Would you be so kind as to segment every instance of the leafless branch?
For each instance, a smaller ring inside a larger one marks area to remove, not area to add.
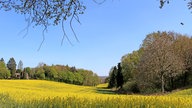
[[[104,3],[106,0],[104,0],[100,2],[96,1],[98,0],[93,0],[96,4],[100,5]]]
[[[72,22],[74,18],[75,12],[74,12],[70,20],[70,27],[78,43],[79,41],[73,28],[72,23]]]
[[[64,18],[62,21],[62,28],[63,34],[61,44],[62,47],[65,36],[66,38],[70,44],[71,45],[73,46],[72,42],[70,40],[67,35],[65,31],[64,24]]]
[[[23,36],[24,39],[28,34],[29,28],[31,26],[31,22],[30,17],[26,18],[25,16],[25,21],[27,22],[27,26],[18,33],[18,35],[22,34],[24,31],[25,33]]]
[[[40,50],[45,40],[45,32],[47,31],[47,27],[44,27],[43,32],[42,30],[42,34],[43,38],[41,43],[37,51],[41,51]]]

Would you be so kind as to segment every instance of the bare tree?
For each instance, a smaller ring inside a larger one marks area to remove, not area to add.
[[[144,51],[139,64],[139,69],[140,75],[143,75],[144,77],[143,81],[144,80],[147,82],[153,82],[151,83],[157,82],[161,84],[161,88],[162,92],[165,92],[165,85],[166,77],[177,76],[175,75],[181,74],[183,67],[183,63],[180,58],[176,55],[174,53],[174,49],[173,51],[172,45],[174,41],[174,36],[170,33],[163,32],[159,32],[157,33],[153,33],[148,35],[144,42],[146,46],[142,46],[144,47]]]
[[[176,53],[182,60],[184,64],[184,68],[185,68],[182,74],[183,74],[183,86],[186,86],[187,84],[188,82],[189,84],[188,80],[189,74],[192,74],[191,71],[192,73],[192,40],[191,38],[187,36],[183,36],[179,34],[177,34],[176,40],[174,44],[175,55]]]

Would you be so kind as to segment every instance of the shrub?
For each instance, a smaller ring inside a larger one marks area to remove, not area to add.
[[[122,90],[128,93],[139,93],[140,91],[138,86],[136,82],[134,81],[132,81],[128,82],[130,81],[126,82],[123,86]]]

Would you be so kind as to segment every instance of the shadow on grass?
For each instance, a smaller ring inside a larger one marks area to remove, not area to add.
[[[112,90],[107,88],[108,87],[97,87],[96,92],[100,94],[116,94],[116,92]]]

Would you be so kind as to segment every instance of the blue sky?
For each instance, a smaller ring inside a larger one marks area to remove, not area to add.
[[[81,25],[74,21],[73,25],[77,35],[80,42],[76,41],[68,25],[66,25],[66,31],[70,39],[74,45],[72,47],[66,39],[61,47],[62,31],[61,26],[53,27],[53,26],[48,28],[48,32],[45,34],[46,38],[39,52],[37,50],[42,40],[42,27],[30,27],[27,37],[23,38],[24,33],[19,35],[19,33],[26,25],[26,23],[23,16],[16,14],[13,12],[8,12],[0,11],[0,35],[1,39],[0,46],[0,57],[4,58],[6,62],[12,57],[14,57],[17,63],[21,60],[23,61],[24,67],[36,67],[39,62],[43,62],[49,65],[56,64],[75,66],[78,68],[82,68],[86,69],[91,70],[101,76],[108,75],[110,68],[120,62],[122,56],[135,50],[139,49],[140,46],[146,35],[152,32],[160,30],[161,31],[172,31],[184,34],[192,35],[192,15],[187,8],[187,2],[180,0],[171,1],[169,5],[166,5],[163,9],[159,9],[159,4],[158,0],[109,0],[100,6],[91,1],[84,3],[87,7],[85,14],[80,16]],[[183,26],[179,23],[183,22],[185,24]]]

